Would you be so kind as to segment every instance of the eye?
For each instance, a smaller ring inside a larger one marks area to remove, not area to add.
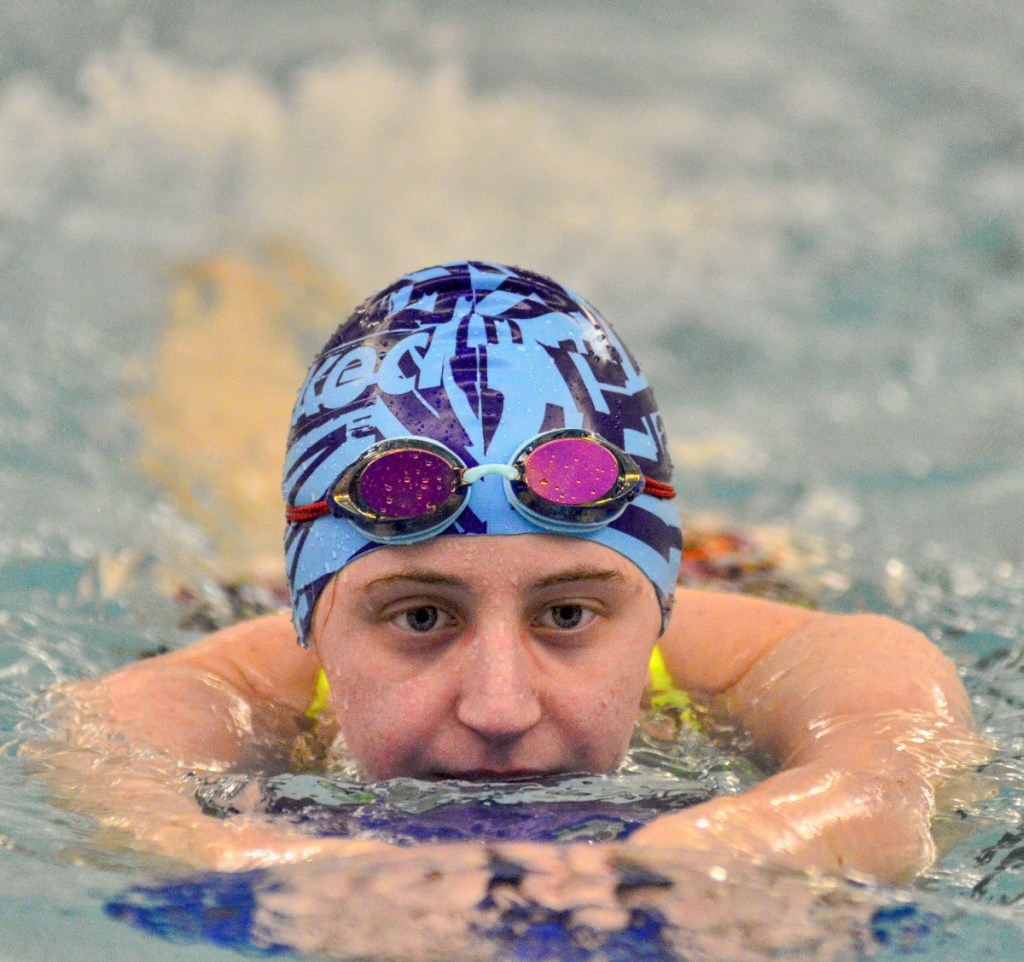
[[[593,617],[593,612],[579,604],[566,603],[552,606],[546,610],[539,620],[543,627],[554,628],[565,631],[577,629],[588,623]]]
[[[403,611],[392,620],[400,627],[414,632],[423,633],[431,631],[447,618],[436,606],[428,605],[422,605]]]

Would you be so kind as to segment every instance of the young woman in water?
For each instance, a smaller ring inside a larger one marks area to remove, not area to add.
[[[76,737],[81,747],[136,752],[151,774],[105,780],[86,760],[61,762],[81,771],[107,822],[132,832],[149,846],[204,866],[239,868],[366,851],[375,841],[310,838],[257,817],[215,820],[199,814],[185,770],[266,771],[291,765],[296,745],[342,746],[367,778],[518,780],[563,773],[611,771],[624,755],[653,666],[698,702],[735,718],[778,771],[750,791],[658,817],[622,844],[713,855],[895,880],[913,876],[934,858],[929,823],[948,775],[980,754],[969,703],[954,666],[922,634],[875,615],[836,616],[748,597],[677,588],[681,535],[665,435],[650,387],[612,329],[589,304],[549,279],[500,265],[458,262],[408,275],[366,301],[335,333],[313,364],[294,409],[284,476],[287,567],[293,612],[236,625],[186,649],[131,665],[70,691],[88,725]]]

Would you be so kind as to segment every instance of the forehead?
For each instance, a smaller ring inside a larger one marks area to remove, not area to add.
[[[603,545],[573,537],[541,534],[463,536],[439,538],[417,544],[382,547],[361,556],[346,567],[337,577],[342,587],[355,591],[380,578],[433,576],[449,579],[479,590],[527,590],[557,579],[581,579],[589,577],[618,581],[636,592],[648,591],[653,601],[654,593],[646,577],[635,564],[617,552]]]

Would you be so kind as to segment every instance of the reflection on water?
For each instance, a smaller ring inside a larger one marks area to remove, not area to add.
[[[712,11],[657,4],[641,19],[595,1],[582,13],[541,5],[304,2],[288,12],[223,3],[175,6],[120,1],[6,6],[0,13],[0,463],[0,741],[9,747],[0,760],[0,947],[17,958],[187,958],[191,948],[158,940],[101,912],[104,904],[165,909],[143,857],[96,845],[90,821],[52,806],[10,747],[38,735],[39,692],[54,681],[98,673],[152,651],[184,644],[238,605],[218,583],[216,533],[167,497],[174,484],[142,472],[138,398],[153,386],[175,298],[210,265],[267,264],[266,250],[306,250],[343,293],[315,296],[314,313],[422,264],[469,256],[509,261],[552,274],[594,298],[643,360],[676,435],[677,485],[693,512],[792,531],[821,547],[811,579],[827,607],[891,612],[923,629],[961,664],[982,727],[995,746],[982,797],[968,796],[938,830],[949,849],[919,884],[903,892],[843,893],[884,959],[914,946],[923,959],[1018,956],[1022,915],[1024,557],[1021,553],[1024,256],[1020,12],[1010,0],[941,6],[918,0],[892,8],[831,3],[725,4]],[[750,777],[730,755],[687,743],[684,768],[700,791],[735,790]],[[653,799],[664,789],[664,761],[639,744],[621,778]],[[295,776],[264,785],[267,805],[341,791]],[[306,317],[278,315],[298,359],[310,356],[318,338]],[[399,785],[359,805],[411,817]],[[265,339],[242,314],[230,314],[242,355]],[[790,885],[772,909],[832,897]],[[515,922],[523,932],[568,931],[544,914]],[[196,901],[218,907],[224,879],[191,890]],[[658,932],[645,930],[636,945],[660,945]]]
[[[744,757],[712,746],[706,738],[680,725],[678,736],[670,741],[650,737],[639,727],[620,769],[612,775],[560,777],[517,785],[429,782],[403,778],[370,785],[353,773],[284,774],[263,778],[225,776],[209,779],[196,793],[204,811],[218,818],[240,813],[265,813],[318,835],[372,838],[394,843],[507,840],[554,841],[612,841],[623,838],[658,815],[725,793],[735,793],[758,782],[760,775]],[[664,712],[651,715],[647,725],[660,725]],[[330,769],[345,771],[346,765],[335,763]]]

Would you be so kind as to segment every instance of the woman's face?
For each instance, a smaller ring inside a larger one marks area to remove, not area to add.
[[[583,540],[549,535],[441,537],[421,544],[381,548],[354,561],[336,576],[321,596],[314,621],[313,640],[331,684],[331,692],[346,745],[371,779],[395,777],[497,779],[565,772],[602,772],[614,767],[626,749],[646,681],[648,659],[660,626],[660,612],[652,585],[634,564],[606,547]]]

